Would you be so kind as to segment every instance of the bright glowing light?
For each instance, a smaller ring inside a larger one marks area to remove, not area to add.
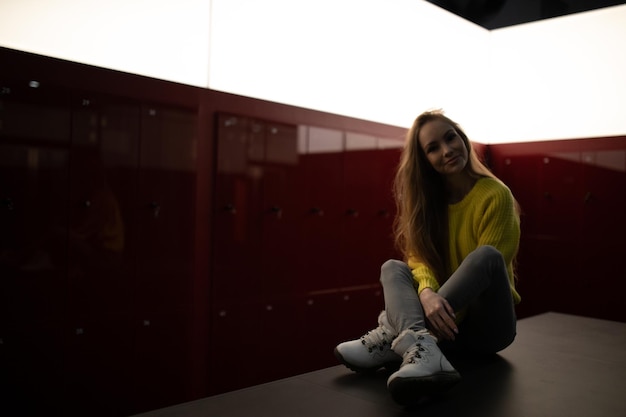
[[[473,140],[486,143],[626,135],[626,58],[622,43],[626,36],[626,6],[617,6],[489,32],[423,0],[176,0],[3,0],[0,4],[0,45],[12,48],[89,64],[378,122],[408,127],[418,113],[430,108],[443,108],[449,116],[460,122]]]
[[[0,45],[11,48],[69,60],[193,85],[206,86],[208,73],[208,56],[210,8],[210,0],[178,0],[174,2],[162,0],[41,0],[1,0],[0,5]]]

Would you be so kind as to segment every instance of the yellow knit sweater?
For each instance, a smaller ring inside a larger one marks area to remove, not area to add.
[[[520,233],[519,218],[516,213],[514,199],[509,189],[502,183],[492,178],[480,178],[470,192],[460,202],[448,205],[449,229],[449,236],[450,270],[455,271],[467,255],[479,246],[486,245],[492,245],[501,252],[507,265],[512,295],[515,303],[519,303],[521,299],[515,288],[512,262],[518,248]],[[419,294],[426,287],[438,292],[440,285],[432,270],[422,263],[412,258],[408,260]]]

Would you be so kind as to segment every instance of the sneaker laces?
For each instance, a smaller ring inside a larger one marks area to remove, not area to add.
[[[410,347],[407,350],[403,356],[403,360],[402,365],[409,364],[414,364],[426,359],[426,357],[431,352],[424,345],[422,342],[426,339],[423,335],[419,335],[416,342]]]
[[[383,351],[390,348],[395,336],[384,329],[383,326],[380,326],[375,329],[368,332],[360,338],[362,344],[367,347],[369,354],[377,350],[382,352]]]

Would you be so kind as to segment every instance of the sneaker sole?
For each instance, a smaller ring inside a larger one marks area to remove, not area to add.
[[[362,367],[356,366],[352,364],[345,360],[339,351],[335,347],[334,354],[338,361],[354,372],[361,373],[372,373],[384,367],[385,368],[393,370],[398,368],[401,363],[401,359],[397,362],[393,362],[385,363],[375,367]]]
[[[408,377],[406,378],[398,377],[389,383],[388,388],[393,399],[397,403],[404,406],[408,406],[417,405],[421,403],[427,398],[443,393],[459,382],[461,378],[459,372],[441,372],[436,374],[424,377]]]

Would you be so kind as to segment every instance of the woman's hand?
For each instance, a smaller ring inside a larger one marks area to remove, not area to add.
[[[426,317],[430,325],[430,328],[438,338],[442,338],[448,340],[454,340],[458,330],[455,320],[455,315],[454,311],[446,299],[431,289],[427,288],[420,293],[419,297]]]

